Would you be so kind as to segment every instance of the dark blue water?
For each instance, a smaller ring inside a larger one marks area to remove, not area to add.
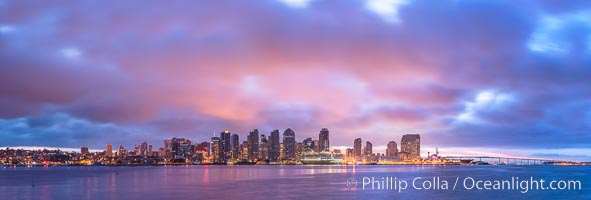
[[[435,166],[144,166],[140,167],[66,167],[0,168],[0,199],[209,199],[303,199],[469,199],[591,199],[591,166]],[[462,181],[467,177],[471,177],[475,180],[511,180],[511,176],[527,180],[531,177],[548,180],[577,180],[581,182],[581,189],[561,190],[531,190],[527,191],[507,189],[503,190],[478,190],[474,188],[470,190],[463,188]],[[372,190],[369,183],[363,189],[364,177],[378,179],[385,177],[396,177],[396,181],[407,181],[409,185],[406,190],[390,190],[382,185],[382,189],[376,187]],[[421,187],[425,180],[432,180],[432,176],[440,178],[430,183],[435,189],[414,189],[411,184],[416,177],[423,177],[415,183]],[[443,188],[442,180],[448,181],[448,189]],[[459,181],[454,191],[452,187],[457,178]]]

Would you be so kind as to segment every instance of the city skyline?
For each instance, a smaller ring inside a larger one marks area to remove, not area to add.
[[[271,0],[267,1],[226,1],[170,3],[156,2],[75,2],[67,4],[29,1],[0,1],[0,85],[0,146],[31,146],[103,149],[105,144],[113,144],[114,151],[119,146],[113,139],[128,147],[144,141],[154,145],[173,137],[209,142],[213,134],[225,130],[240,134],[241,143],[254,128],[266,134],[279,127],[296,130],[298,142],[308,138],[317,138],[318,128],[327,127],[331,129],[330,147],[350,147],[354,138],[363,138],[360,149],[370,140],[374,149],[384,153],[388,142],[407,134],[421,134],[421,151],[438,147],[442,153],[463,153],[591,160],[591,63],[591,7],[587,2],[571,1],[558,5],[550,1],[516,3],[512,1],[445,1],[427,2],[407,0],[328,1],[310,0]],[[224,149],[233,140],[223,137]]]

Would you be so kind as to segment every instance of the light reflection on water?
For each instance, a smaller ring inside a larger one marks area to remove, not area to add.
[[[269,166],[150,166],[128,167],[60,167],[6,168],[0,169],[0,199],[170,199],[179,198],[192,199],[215,198],[260,199],[279,198],[350,199],[360,198],[395,199],[414,199],[418,198],[443,199],[496,199],[500,198],[513,199],[591,199],[591,167],[577,166],[560,167],[554,166],[303,166],[299,165]],[[439,177],[453,179],[467,176],[484,179],[509,179],[513,176],[522,177],[535,177],[547,179],[575,179],[582,181],[583,191],[533,191],[523,194],[518,191],[475,191],[459,190],[455,191],[439,190],[428,190],[418,191],[409,189],[400,193],[396,191],[372,191],[359,189],[363,176],[370,177],[396,177],[410,182],[414,177]],[[357,189],[348,189],[345,182],[350,178],[358,179],[359,184]]]

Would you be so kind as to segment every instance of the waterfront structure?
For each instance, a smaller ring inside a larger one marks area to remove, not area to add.
[[[397,157],[396,156],[398,152],[397,145],[397,143],[395,141],[390,141],[387,145],[386,153],[386,157],[391,158]]]
[[[419,159],[420,157],[420,135],[418,134],[406,134],[402,136],[401,143],[401,152],[405,152],[408,153],[408,159]]]
[[[289,128],[285,130],[283,134],[283,147],[284,155],[283,159],[286,160],[293,160],[295,159],[296,151],[296,147],[295,132],[291,129]]]
[[[354,141],[354,149],[355,157],[361,157],[362,155],[362,139],[360,138],[356,138]]]
[[[326,128],[322,128],[319,133],[319,143],[318,141],[319,147],[319,152],[328,152],[330,151],[329,134],[329,130]]]

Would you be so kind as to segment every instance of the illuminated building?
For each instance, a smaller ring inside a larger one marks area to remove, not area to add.
[[[112,148],[112,144],[107,144],[106,147],[106,154],[104,154],[108,157],[112,157],[112,151],[113,153]]]
[[[231,142],[232,158],[234,159],[238,159],[240,156],[240,146],[239,135],[237,134],[233,134],[231,137]]]
[[[319,133],[319,152],[328,152],[330,151],[329,138],[329,130],[326,128],[322,128]]]
[[[356,138],[354,141],[354,152],[356,157],[361,157],[362,155],[362,142],[361,138]]]
[[[371,142],[369,141],[366,142],[365,151],[365,155],[368,155],[369,156],[373,154],[372,147],[373,149],[373,146]]]
[[[82,155],[88,155],[89,154],[89,150],[88,147],[81,147],[81,151],[80,151]]]
[[[261,161],[262,160],[268,160],[269,156],[268,155],[268,142],[267,137],[263,134],[261,134],[260,137],[259,152]]]
[[[401,152],[405,152],[408,153],[408,159],[419,159],[420,157],[420,138],[419,134],[407,134],[402,136],[401,145]]]
[[[294,160],[295,158],[296,153],[296,149],[295,132],[291,129],[289,128],[285,130],[283,134],[283,147],[284,155],[283,159],[288,160]]]
[[[386,157],[393,158],[395,157],[398,152],[397,147],[397,143],[394,141],[390,141],[387,145],[386,153]]]
[[[314,144],[312,138],[307,138],[302,141],[303,145],[303,152],[306,153],[313,152],[314,150]]]
[[[231,140],[231,132],[230,134],[229,130],[225,130],[220,133],[220,147],[221,155],[220,153],[221,159],[221,160],[225,161],[232,157]]]
[[[273,130],[270,135],[269,138],[269,150],[268,154],[270,162],[275,162],[279,161],[281,149],[280,146],[279,134],[279,130]]]
[[[258,129],[253,129],[249,134],[247,138],[248,144],[248,160],[251,162],[255,162],[258,160],[259,156],[259,134]]]
[[[221,163],[222,161],[220,155],[221,157],[220,140],[222,140],[218,137],[215,137],[215,136],[211,138],[211,155],[213,159],[212,158],[213,163]]]

